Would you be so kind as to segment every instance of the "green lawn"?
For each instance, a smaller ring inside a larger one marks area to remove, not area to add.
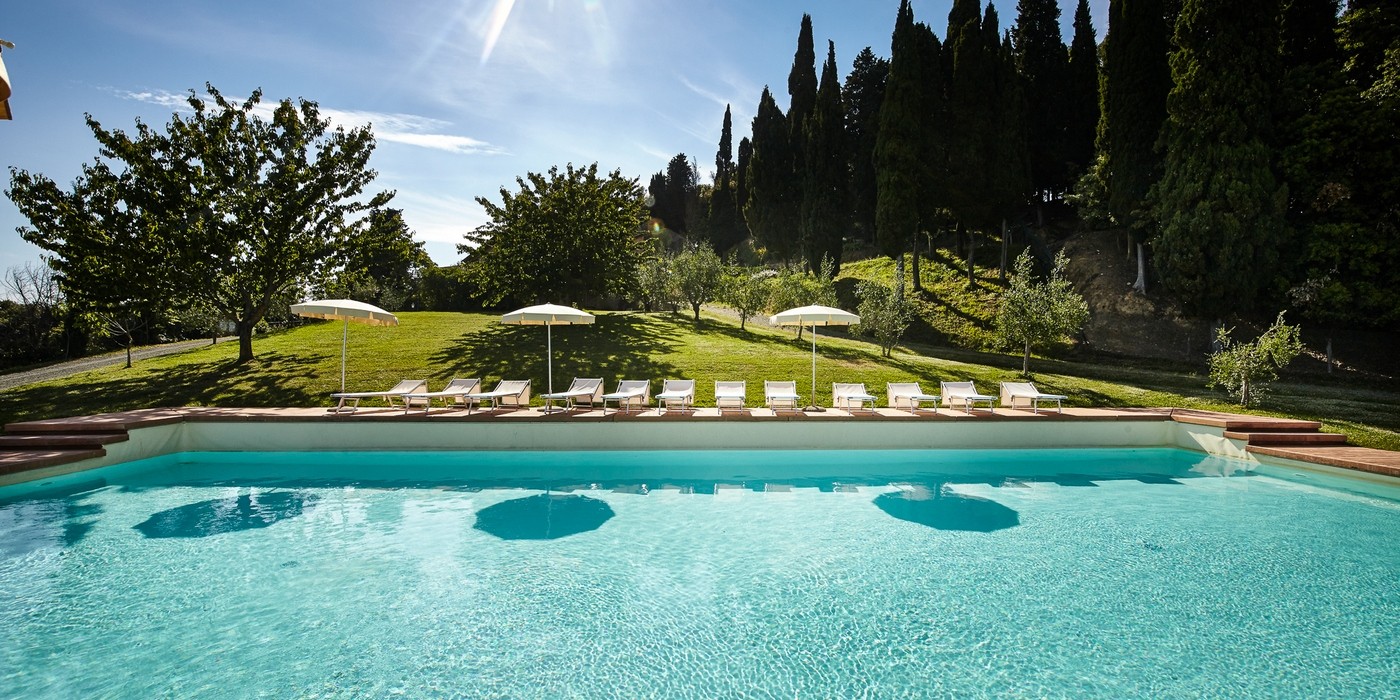
[[[341,324],[323,323],[256,337],[254,362],[236,365],[237,343],[225,342],[192,351],[138,362],[134,368],[110,367],[60,380],[19,387],[0,396],[0,418],[3,422],[161,406],[324,406],[339,385]],[[574,376],[604,377],[609,390],[621,379],[695,378],[699,405],[713,405],[713,380],[747,379],[751,406],[761,404],[763,379],[796,380],[805,399],[810,386],[810,346],[806,336],[799,342],[791,332],[754,328],[742,332],[730,319],[706,314],[698,324],[681,314],[601,313],[595,325],[554,328],[555,389],[563,389]],[[544,328],[501,325],[496,314],[402,313],[399,327],[350,326],[349,390],[384,390],[402,378],[426,378],[435,390],[454,377],[481,377],[488,387],[502,378],[529,378],[537,395],[545,386]],[[1020,357],[922,346],[902,347],[886,360],[874,344],[824,333],[818,343],[818,403],[828,405],[832,381],[862,381],[879,395],[888,381],[918,381],[934,392],[942,380],[975,380],[983,391],[994,392],[997,382],[1018,377]],[[1036,358],[1032,365],[1039,389],[1068,395],[1075,406],[1172,406],[1238,411],[1223,395],[1205,390],[1203,377],[1192,373]],[[1282,382],[1274,386],[1262,413],[1323,421],[1327,430],[1345,432],[1354,444],[1400,450],[1400,394],[1364,387]]]

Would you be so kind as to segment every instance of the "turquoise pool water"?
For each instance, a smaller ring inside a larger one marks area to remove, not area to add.
[[[1400,695],[1400,491],[1272,469],[1175,450],[246,454],[189,452],[0,492],[0,698],[472,697],[494,698],[925,697],[1380,697]]]

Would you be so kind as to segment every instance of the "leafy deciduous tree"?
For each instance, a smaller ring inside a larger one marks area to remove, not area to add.
[[[863,280],[857,285],[856,294],[859,302],[857,313],[862,321],[852,328],[852,332],[873,337],[880,346],[884,357],[889,357],[907,329],[913,316],[911,307],[901,290],[904,282],[902,273],[896,272],[893,284],[888,286],[871,280]]]
[[[695,322],[700,320],[700,309],[702,305],[713,300],[718,296],[723,284],[724,264],[711,247],[700,244],[692,246],[675,257],[672,262],[672,274],[674,286],[679,297],[692,307]]]
[[[638,254],[635,236],[644,216],[641,190],[636,180],[625,178],[616,170],[601,178],[596,163],[581,169],[569,164],[562,173],[556,165],[545,174],[530,173],[516,179],[517,193],[501,188],[499,205],[483,197],[476,198],[491,220],[465,236],[468,242],[458,246],[459,252],[469,255],[475,274],[490,303],[497,303],[506,298],[567,303],[596,299],[607,294],[627,292],[637,268]]]

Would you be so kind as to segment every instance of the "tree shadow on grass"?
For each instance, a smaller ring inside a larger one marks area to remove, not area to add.
[[[82,380],[71,378],[63,382],[22,387],[0,395],[0,423],[64,416],[84,415],[145,408],[216,404],[230,406],[304,406],[322,400],[305,389],[317,378],[318,358],[265,352],[250,363],[239,364],[228,360],[176,365],[159,371],[128,374],[107,374],[95,379]]]
[[[655,359],[674,350],[674,341],[645,318],[630,314],[599,315],[594,325],[558,326],[552,328],[554,384],[556,391],[566,387],[570,377],[602,377],[610,388],[614,379],[651,379],[677,375],[678,369],[673,364]],[[495,379],[531,379],[534,394],[544,393],[546,384],[546,329],[539,326],[515,326],[502,324],[467,333],[429,358],[441,370],[460,377],[480,377],[489,388]]]

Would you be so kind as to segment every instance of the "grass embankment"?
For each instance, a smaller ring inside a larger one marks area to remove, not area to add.
[[[339,387],[341,324],[321,323],[256,338],[254,361],[238,366],[236,342],[138,362],[134,368],[110,367],[54,381],[28,385],[0,395],[0,418],[3,422],[160,406],[324,406]],[[601,313],[595,325],[554,328],[554,388],[563,389],[573,376],[604,377],[609,390],[622,378],[653,379],[696,378],[699,405],[713,405],[713,380],[747,380],[750,405],[761,405],[764,379],[796,380],[805,400],[810,387],[810,345],[806,336],[799,342],[791,332],[754,327],[741,331],[731,319],[706,314],[698,324],[681,314]],[[503,378],[529,378],[539,394],[545,387],[544,328],[501,325],[496,314],[402,313],[399,327],[350,326],[348,389],[384,390],[402,378],[426,378],[435,390],[454,377],[481,377],[488,388]],[[879,395],[887,382],[916,380],[932,391],[944,380],[973,380],[986,392],[1019,375],[1020,357],[913,345],[883,359],[874,344],[822,332],[818,345],[818,403],[828,405],[832,381],[862,381]],[[1171,406],[1237,411],[1222,395],[1205,390],[1203,377],[1189,373],[1037,358],[1031,366],[1041,390],[1069,395],[1071,406]],[[1327,430],[1346,432],[1354,444],[1400,450],[1400,394],[1368,388],[1282,382],[1274,385],[1265,414],[1324,421]]]

